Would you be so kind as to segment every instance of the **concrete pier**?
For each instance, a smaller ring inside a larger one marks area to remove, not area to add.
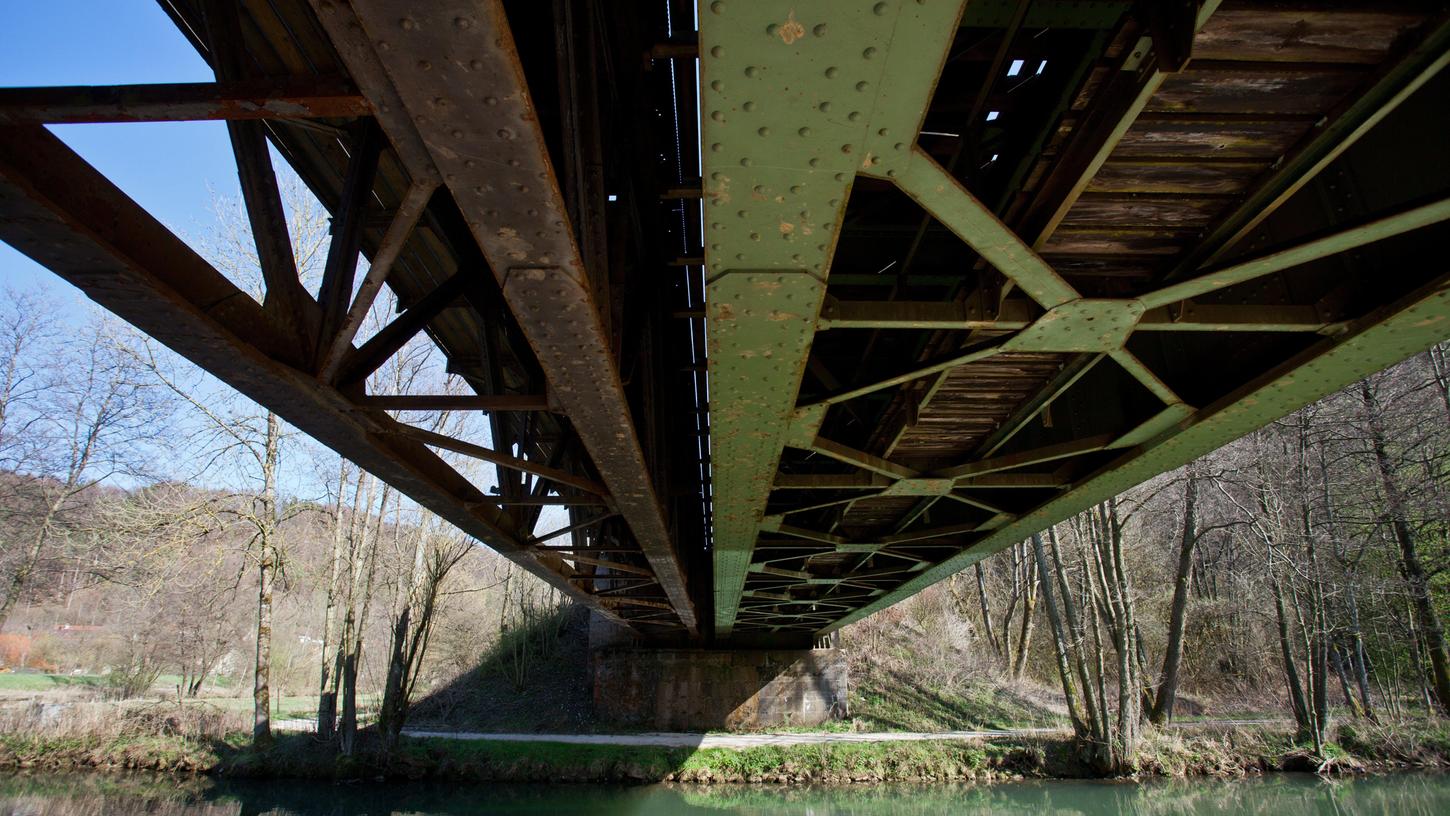
[[[845,651],[836,648],[799,650],[735,650],[607,648],[593,652],[591,663],[595,709],[599,721],[613,726],[665,730],[700,730],[812,725],[847,716],[848,677]]]

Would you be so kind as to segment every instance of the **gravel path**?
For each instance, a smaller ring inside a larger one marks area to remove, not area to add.
[[[865,743],[896,741],[950,741],[979,740],[1068,734],[1068,728],[1028,728],[933,732],[861,732],[739,733],[648,732],[621,734],[569,734],[460,732],[405,729],[404,733],[410,737],[515,742],[547,742],[584,744],[708,748],[743,748],[813,744]],[[1178,727],[1228,727],[1279,723],[1279,720],[1220,720],[1174,724]],[[279,720],[273,722],[273,728],[280,731],[309,732],[315,728],[311,720]]]

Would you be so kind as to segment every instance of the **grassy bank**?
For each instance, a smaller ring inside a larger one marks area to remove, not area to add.
[[[177,733],[46,736],[22,733],[0,733],[0,768],[56,771],[82,769],[182,772],[246,778],[372,779],[379,778],[489,782],[652,782],[814,784],[1092,777],[1067,738],[1009,739],[988,742],[956,741],[852,743],[707,749],[407,738],[391,755],[367,747],[356,757],[339,757],[307,735],[280,735],[272,749],[261,751],[250,748],[244,732],[215,735]],[[1286,732],[1266,728],[1182,731],[1152,734],[1145,742],[1140,764],[1142,776],[1231,778],[1277,771],[1351,772],[1450,767],[1450,729],[1443,722],[1390,726],[1340,725],[1327,762],[1295,744]]]

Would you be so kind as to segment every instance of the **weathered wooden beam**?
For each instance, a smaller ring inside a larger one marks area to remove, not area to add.
[[[933,472],[933,476],[960,480],[989,473],[1037,464],[1104,450],[1116,437],[1112,434],[1101,434],[1076,440],[969,462],[954,467],[944,468]]]
[[[1033,249],[1042,248],[1093,180],[1169,75],[1167,62],[1159,67],[1160,55],[1154,52],[1152,35],[1143,35],[1127,49],[1113,76],[1095,98],[1084,122],[1075,127],[1071,140],[1063,150],[1051,174],[1037,192],[1033,206],[1023,220],[1023,234],[1029,236]],[[1221,4],[1221,0],[1205,0],[1194,22],[1194,30],[1201,29]]]
[[[858,450],[832,440],[817,436],[810,445],[809,449],[826,457],[895,479],[911,478],[919,474],[915,471],[864,451]]]
[[[1442,14],[1421,41],[1381,74],[1372,86],[1337,111],[1267,175],[1259,181],[1237,207],[1217,219],[1212,230],[1178,262],[1165,279],[1179,279],[1222,258],[1273,213],[1404,102],[1450,65],[1450,15]]]
[[[1033,395],[1017,407],[1009,417],[980,443],[975,450],[975,455],[983,457],[991,456],[1082,377],[1102,358],[1103,354],[1081,353],[1076,355],[1060,369],[1058,373]]]
[[[1399,235],[1450,219],[1450,197],[1389,215],[1304,243],[1199,275],[1194,278],[1161,288],[1138,298],[1146,307],[1159,307],[1215,291],[1296,266]]]
[[[807,408],[820,405],[831,405],[954,368],[993,356],[1001,352],[1004,339],[992,339],[969,346],[960,351],[947,354],[937,358],[912,365],[899,373],[859,386],[834,392],[802,404],[798,408]]]

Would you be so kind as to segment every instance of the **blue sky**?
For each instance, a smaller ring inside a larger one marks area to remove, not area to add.
[[[211,71],[154,0],[4,0],[4,25],[0,25],[0,86],[115,84],[212,81]],[[229,197],[240,194],[224,124],[217,122],[192,123],[140,123],[60,126],[52,130],[121,188],[180,235],[198,234],[212,220],[210,207],[214,194]],[[41,287],[61,298],[81,297],[51,274],[0,241],[0,276],[6,284],[28,288]]]
[[[213,81],[211,70],[154,0],[0,0],[0,86],[102,85]],[[219,198],[237,200],[240,191],[225,125],[219,121],[176,123],[133,123],[59,126],[50,129],[136,201],[184,239],[206,234],[217,223],[212,204]],[[0,285],[45,292],[52,302],[90,304],[86,298],[58,277],[0,241]],[[283,489],[300,496],[318,496],[324,489],[302,456],[292,459]],[[494,482],[491,467],[477,477],[484,490]],[[169,464],[185,472],[192,466],[179,457]],[[208,379],[202,388],[226,388],[217,381]],[[541,530],[562,526],[543,521]],[[274,165],[284,166],[274,150]],[[563,516],[553,508],[545,516]],[[215,473],[211,477],[226,480],[225,474]],[[481,442],[490,443],[485,429]]]
[[[0,28],[0,86],[99,85],[213,81],[211,70],[154,0],[2,0],[5,22]],[[204,235],[216,221],[212,203],[219,197],[234,199],[241,195],[225,125],[219,122],[79,124],[50,128],[53,132],[182,238]],[[78,290],[0,241],[0,284],[26,290],[40,290],[57,304],[91,304]],[[293,462],[286,487],[298,495],[316,495],[321,490],[303,460]],[[178,458],[162,465],[178,468],[182,476],[198,466]],[[204,389],[225,388],[210,378],[198,386]],[[218,472],[210,476],[226,483],[229,474]]]

